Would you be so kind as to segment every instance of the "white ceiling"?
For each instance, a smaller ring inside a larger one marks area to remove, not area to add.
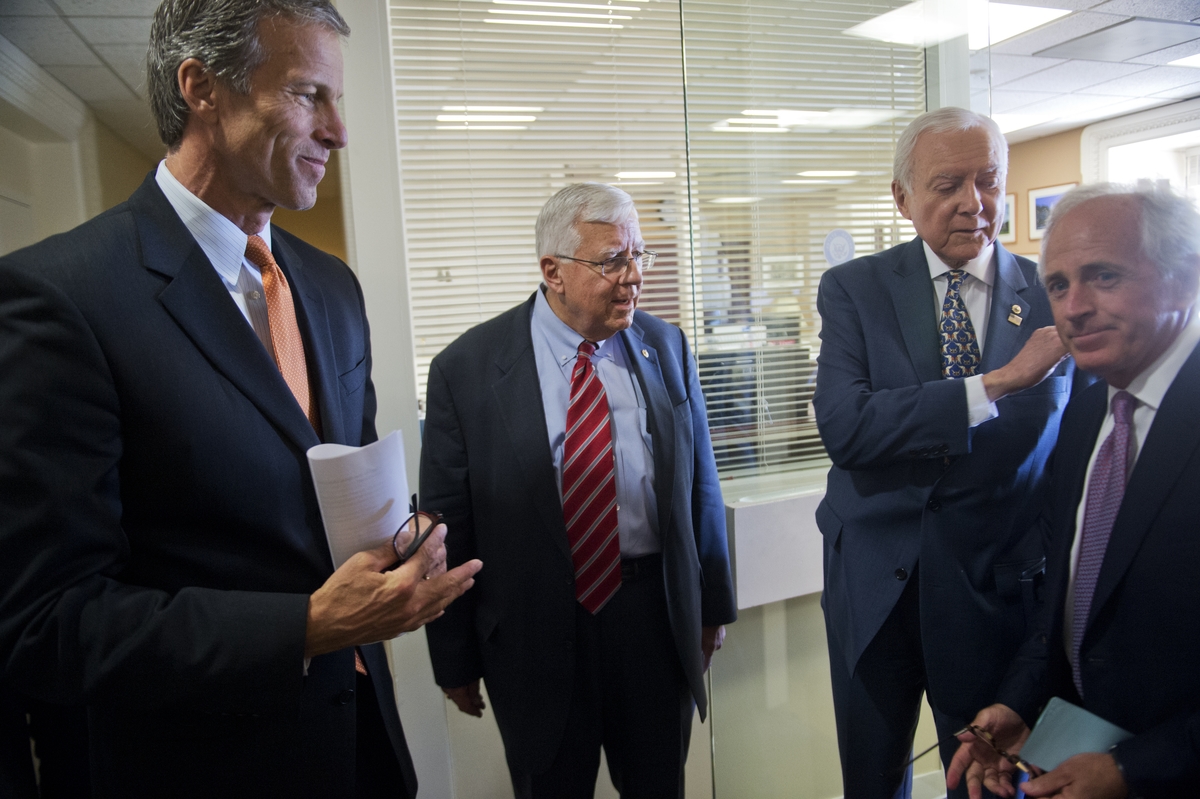
[[[971,55],[972,107],[1000,118],[1014,143],[1158,105],[1200,96],[1200,69],[1166,66],[1168,61],[1200,53],[1200,24],[1193,40],[1118,60],[1045,57],[1042,52],[1135,18],[1192,23],[1200,20],[1200,0],[1003,0],[1008,3],[1070,9],[1074,13]],[[149,157],[156,159],[163,153],[146,103],[143,62],[152,13],[160,0],[0,0],[0,33],[89,105],[100,120]]]

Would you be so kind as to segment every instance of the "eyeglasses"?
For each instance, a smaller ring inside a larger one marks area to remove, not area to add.
[[[597,262],[565,255],[557,255],[553,257],[575,261],[599,268],[599,273],[603,276],[609,276],[613,275],[622,276],[628,272],[631,264],[636,263],[640,271],[645,272],[651,268],[658,253],[649,250],[641,252],[634,252],[630,255],[621,254],[602,262]]]
[[[397,567],[404,564],[407,560],[414,556],[435,528],[442,520],[442,514],[436,511],[419,511],[418,496],[413,494],[411,508],[412,514],[400,527],[394,535],[392,543],[398,559]]]
[[[985,743],[1001,757],[1023,772],[1030,774],[1034,773],[1034,766],[1016,755],[1009,753],[997,745],[991,733],[972,724],[968,724],[964,728],[941,740],[914,756],[903,765],[900,770],[905,769],[917,760],[945,743],[958,738],[963,733],[970,732],[977,738]]]

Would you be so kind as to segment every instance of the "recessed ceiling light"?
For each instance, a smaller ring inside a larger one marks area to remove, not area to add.
[[[642,179],[667,179],[676,177],[676,173],[672,171],[645,171],[641,172],[635,171],[630,171],[626,172],[620,172],[615,175],[616,178],[621,179],[637,180]]]
[[[760,201],[761,197],[720,197],[708,201],[712,204],[751,204]]]
[[[925,47],[966,35],[970,50],[979,50],[1015,36],[1071,13],[1069,10],[971,0],[965,5],[916,0],[844,31],[850,35],[898,44]]]
[[[861,172],[852,170],[808,170],[796,174],[801,177],[851,177],[858,176]]]

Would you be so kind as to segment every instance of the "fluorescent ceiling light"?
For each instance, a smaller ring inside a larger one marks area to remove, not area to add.
[[[533,113],[542,112],[544,109],[540,107],[500,106],[443,106],[441,111],[450,112],[467,112],[490,113]]]
[[[633,171],[627,172],[620,172],[615,175],[616,178],[621,179],[637,180],[642,179],[667,179],[676,177],[676,173],[672,171],[645,171],[641,172]]]
[[[797,176],[814,178],[821,177],[851,177],[858,176],[861,172],[852,170],[810,170],[797,173]]]
[[[760,201],[761,197],[720,197],[708,201],[712,204],[751,204]]]
[[[1070,14],[1071,10],[971,0],[964,4],[959,0],[916,0],[844,31],[847,35],[924,48],[968,34],[968,49],[980,50]]]
[[[481,114],[472,115],[464,114],[443,114],[435,116],[437,122],[462,122],[466,123],[475,122],[535,122],[538,117],[530,115],[509,115],[491,114],[487,115]]]
[[[640,11],[641,7],[631,6],[625,6],[589,4],[562,2],[555,2],[528,0],[492,0],[495,5],[513,5],[578,9],[628,11]]]
[[[1174,60],[1168,63],[1169,66],[1176,66],[1185,67],[1200,68],[1200,54],[1194,55]]]
[[[497,24],[547,26],[589,28],[597,28],[620,29],[625,26],[618,24],[588,23],[528,20],[490,19],[485,19],[484,23]]]
[[[487,130],[526,130],[527,126],[489,125],[462,124],[464,125],[454,125],[436,126],[436,130],[470,130],[474,131]]]
[[[488,13],[497,14],[556,17],[563,17],[597,19],[612,19],[631,20],[632,16],[624,15],[585,13],[543,11],[534,11],[519,9],[488,9]]]
[[[1001,132],[1005,134],[1053,121],[1059,117],[1053,114],[996,114],[992,118],[1000,128]]]

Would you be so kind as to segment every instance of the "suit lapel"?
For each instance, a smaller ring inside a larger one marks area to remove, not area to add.
[[[1004,366],[1017,354],[1024,341],[1032,334],[1032,330],[1009,322],[1010,313],[1028,319],[1030,304],[1020,296],[1028,288],[1028,284],[1013,255],[996,243],[994,256],[997,263],[993,284],[988,326],[980,373],[985,373]]]
[[[546,420],[530,326],[535,296],[531,298],[514,316],[512,328],[494,358],[491,388],[509,439],[509,448],[520,465],[524,480],[514,477],[514,483],[529,493],[529,500],[542,520],[540,527],[550,535],[552,542],[569,562],[571,557],[546,425]]]
[[[323,296],[313,284],[300,258],[277,231],[272,237],[274,254],[292,289],[298,324],[304,344],[309,377],[319,408],[323,442],[346,442],[339,397],[333,343]]]
[[[319,441],[271,358],[237,307],[209,261],[168,202],[151,174],[130,200],[135,213],[145,267],[171,280],[159,295],[159,301],[218,373],[222,374],[257,407],[259,411],[299,447],[305,450]]]
[[[1168,390],[1154,420],[1127,486],[1098,578],[1089,616],[1089,627],[1094,621],[1098,612],[1112,595],[1131,563],[1156,516],[1176,486],[1180,474],[1200,446],[1200,427],[1195,422],[1195,403],[1200,394],[1200,346],[1188,358]],[[1191,485],[1183,490],[1196,490]]]
[[[922,242],[917,238],[905,246],[901,258],[891,272],[889,285],[897,318],[911,361],[921,383],[942,379],[939,337],[933,313],[935,297]]]
[[[665,532],[670,524],[675,476],[675,431],[673,409],[665,384],[657,351],[644,342],[642,329],[635,320],[631,328],[621,333],[627,363],[635,374],[647,403],[647,422],[654,450],[654,482],[658,516],[660,538],[665,541]]]

